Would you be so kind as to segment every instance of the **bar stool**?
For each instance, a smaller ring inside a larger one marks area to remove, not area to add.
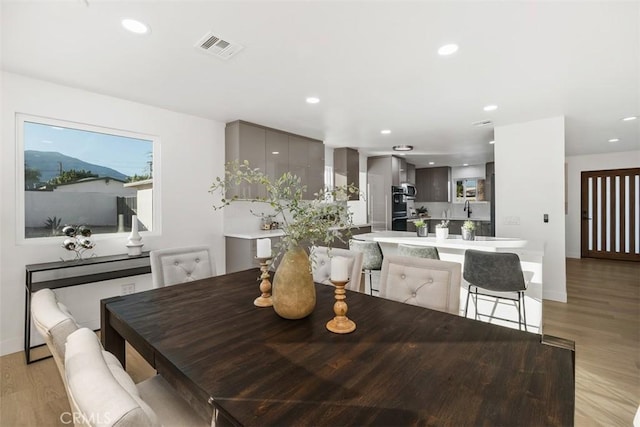
[[[398,244],[398,256],[408,256],[440,260],[438,251],[436,247],[422,246],[418,246],[402,244]]]
[[[351,239],[349,242],[349,250],[363,253],[363,271],[369,276],[370,288],[370,295],[373,295],[373,290],[378,291],[378,289],[373,289],[372,282],[372,271],[380,271],[382,267],[383,255],[380,247],[378,243],[373,241],[364,241]]]

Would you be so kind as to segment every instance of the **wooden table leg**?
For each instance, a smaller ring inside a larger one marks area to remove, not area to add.
[[[109,299],[101,300],[101,340],[103,347],[108,351],[115,355],[122,365],[126,368],[125,347],[125,340],[113,327],[111,323],[110,312],[107,307]]]

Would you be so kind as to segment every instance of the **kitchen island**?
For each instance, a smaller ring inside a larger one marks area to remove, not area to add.
[[[461,236],[451,234],[448,239],[437,240],[433,234],[428,237],[417,237],[416,233],[396,231],[383,231],[356,235],[355,239],[378,242],[383,252],[384,256],[397,254],[397,244],[437,247],[441,260],[457,262],[464,265],[464,252],[468,249],[496,252],[506,252],[515,253],[519,256],[525,277],[531,281],[525,294],[525,303],[527,319],[527,327],[530,332],[542,333],[542,279],[544,248],[542,244],[517,238],[479,237],[472,241],[462,240]],[[517,311],[515,304],[509,301],[479,296],[478,301],[479,320],[510,327],[517,327]],[[464,306],[466,302],[468,283],[462,279],[459,314],[464,315]],[[474,304],[470,300],[468,318],[474,318],[476,313]],[[482,315],[493,313],[494,319]]]

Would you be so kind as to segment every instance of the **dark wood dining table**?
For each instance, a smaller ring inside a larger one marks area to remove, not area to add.
[[[415,425],[452,426],[573,426],[575,391],[574,351],[545,343],[543,336],[354,292],[347,291],[348,315],[358,326],[353,333],[341,335],[329,332],[324,325],[333,317],[334,290],[332,286],[317,284],[317,304],[313,314],[301,320],[282,319],[270,308],[256,308],[252,301],[259,295],[258,284],[259,271],[255,269],[103,300],[101,304],[101,338],[106,349],[125,362],[125,341],[130,343],[191,405],[205,419],[210,421],[214,408],[232,424],[244,426],[403,426]]]

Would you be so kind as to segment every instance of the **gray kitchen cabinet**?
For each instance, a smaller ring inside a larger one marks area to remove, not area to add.
[[[359,188],[359,154],[357,150],[344,147],[346,148],[336,148],[334,151],[334,182],[336,186],[353,185]],[[348,200],[359,200],[359,194],[350,194]]]
[[[495,162],[488,162],[485,166],[485,201],[491,201],[492,197],[492,181],[495,171]]]
[[[400,159],[394,156],[376,156],[367,158],[367,176],[368,186],[367,191],[368,213],[368,219],[372,226],[373,231],[391,230],[391,187],[400,184],[400,177],[399,173],[400,165]]]
[[[252,239],[229,237],[225,237],[226,265],[225,264],[226,274],[259,267],[259,263],[256,259],[257,239]],[[276,249],[276,245],[280,242],[281,237],[270,237],[272,244],[272,248],[275,253]],[[274,264],[270,265],[270,270],[274,271],[278,262]]]
[[[397,157],[393,156],[391,156],[391,178],[392,182],[391,185],[395,186],[399,186],[401,183],[400,177],[401,163],[401,159]]]
[[[266,159],[266,173],[270,178],[275,179],[279,178],[285,173],[289,171],[289,137],[287,134],[270,130],[266,130],[266,151],[265,155]]]
[[[266,131],[264,128],[240,121],[226,124],[225,133],[225,160],[228,162],[233,160],[237,160],[242,163],[246,160],[252,168],[258,168],[264,172],[266,169],[266,160],[265,156],[266,142]],[[236,196],[243,199],[247,199],[266,196],[266,192],[263,186],[243,183],[232,189],[227,189],[226,197],[229,198]]]
[[[348,241],[349,239],[347,233],[341,230],[341,238],[345,241],[343,242],[337,239],[333,241],[332,247],[335,248],[348,249]],[[350,235],[355,236],[359,234],[370,233],[371,231],[371,226],[362,226],[360,227],[354,227],[350,228]]]
[[[399,184],[408,182],[407,179],[407,164],[406,160],[401,158],[400,160],[399,158]]]
[[[450,202],[451,172],[451,167],[436,167],[432,168],[424,168],[416,169],[416,183],[417,195],[416,200],[419,202]]]
[[[318,141],[313,140],[303,137],[293,135],[289,135],[289,167],[290,171],[300,177],[302,182],[307,188],[303,196],[304,199],[310,199],[314,198],[314,194],[324,188],[324,145]]]
[[[317,193],[324,189],[325,185],[324,180],[325,169],[324,146],[323,142],[307,139],[308,153],[307,191],[306,196],[310,199],[315,198],[313,193]]]
[[[414,164],[407,163],[406,167],[407,171],[406,178],[406,182],[413,184],[415,184],[416,180],[416,169]]]
[[[303,199],[309,199],[314,198],[313,194],[324,188],[324,142],[242,121],[227,123],[225,131],[225,153],[226,161],[237,160],[241,162],[247,160],[252,168],[258,168],[271,178],[276,179],[286,172],[290,172],[301,178],[302,185],[307,185],[307,190],[303,195]],[[249,199],[266,196],[266,191],[264,187],[256,184],[241,184],[232,190],[227,190],[227,197],[237,196],[243,199]]]

